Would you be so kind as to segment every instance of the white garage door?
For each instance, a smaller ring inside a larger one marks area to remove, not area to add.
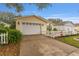
[[[31,24],[23,24],[22,27],[22,31],[23,35],[29,35],[36,34],[40,34],[41,30],[40,25],[38,24],[33,24],[29,23]]]

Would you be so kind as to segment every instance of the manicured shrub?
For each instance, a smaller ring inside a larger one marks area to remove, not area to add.
[[[6,33],[8,31],[6,29],[2,28],[0,28],[0,33]]]
[[[52,31],[52,27],[50,23],[47,27],[48,32],[49,31]]]
[[[22,36],[20,31],[13,29],[9,29],[8,32],[9,36],[8,34],[9,38],[9,42],[12,43],[16,43],[20,41]]]

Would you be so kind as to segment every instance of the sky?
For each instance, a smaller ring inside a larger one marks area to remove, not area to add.
[[[52,18],[59,18],[65,21],[71,21],[75,23],[79,23],[79,4],[75,3],[53,3],[52,6],[50,6],[42,10],[39,10],[36,6],[32,5],[30,5],[26,3],[27,4],[23,4],[24,8],[24,10],[20,13],[24,16],[31,15],[35,15],[43,17],[47,19]],[[9,12],[16,13],[15,9],[14,8],[10,9],[5,6],[4,4],[0,4],[0,11],[2,12],[6,11],[4,12]]]

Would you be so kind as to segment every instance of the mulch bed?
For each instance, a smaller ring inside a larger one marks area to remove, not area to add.
[[[11,44],[4,45],[0,45],[0,56],[18,56],[19,55],[20,47],[19,49],[20,45],[19,43],[14,44],[10,43]]]

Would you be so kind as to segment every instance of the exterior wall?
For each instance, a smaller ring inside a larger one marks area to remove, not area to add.
[[[58,31],[62,31],[69,34],[77,34],[77,32],[76,32],[74,27],[70,26],[56,26],[53,28],[57,28]]]
[[[79,30],[79,26],[76,26],[75,28],[78,32]]]
[[[63,25],[67,26],[71,26],[71,27],[75,26],[71,23],[66,23]]]
[[[73,24],[67,23],[69,24],[55,26],[53,25],[52,24],[52,29],[56,28],[57,30],[58,31],[53,31],[49,32],[51,33],[47,32],[46,36],[49,36],[54,38],[55,37],[64,36],[69,35],[73,35],[78,33],[79,32],[75,31],[75,28]],[[77,29],[78,29],[78,28],[77,27]]]
[[[47,23],[35,17],[26,17],[28,18],[23,18],[17,19],[16,24],[16,29],[21,31],[22,33],[22,24],[23,22],[30,23],[36,23],[43,24],[41,26],[41,30],[42,34],[45,34],[46,32],[46,28],[47,26],[46,25]],[[19,21],[19,25],[18,23]]]
[[[20,20],[18,25],[18,21],[16,21],[16,29],[22,32],[22,27],[21,29],[22,25],[22,22]]]
[[[47,30],[47,25],[49,24],[44,24],[46,25],[42,26],[42,34],[46,34]]]
[[[59,31],[64,31],[64,26],[54,26],[54,28],[55,28]]]

